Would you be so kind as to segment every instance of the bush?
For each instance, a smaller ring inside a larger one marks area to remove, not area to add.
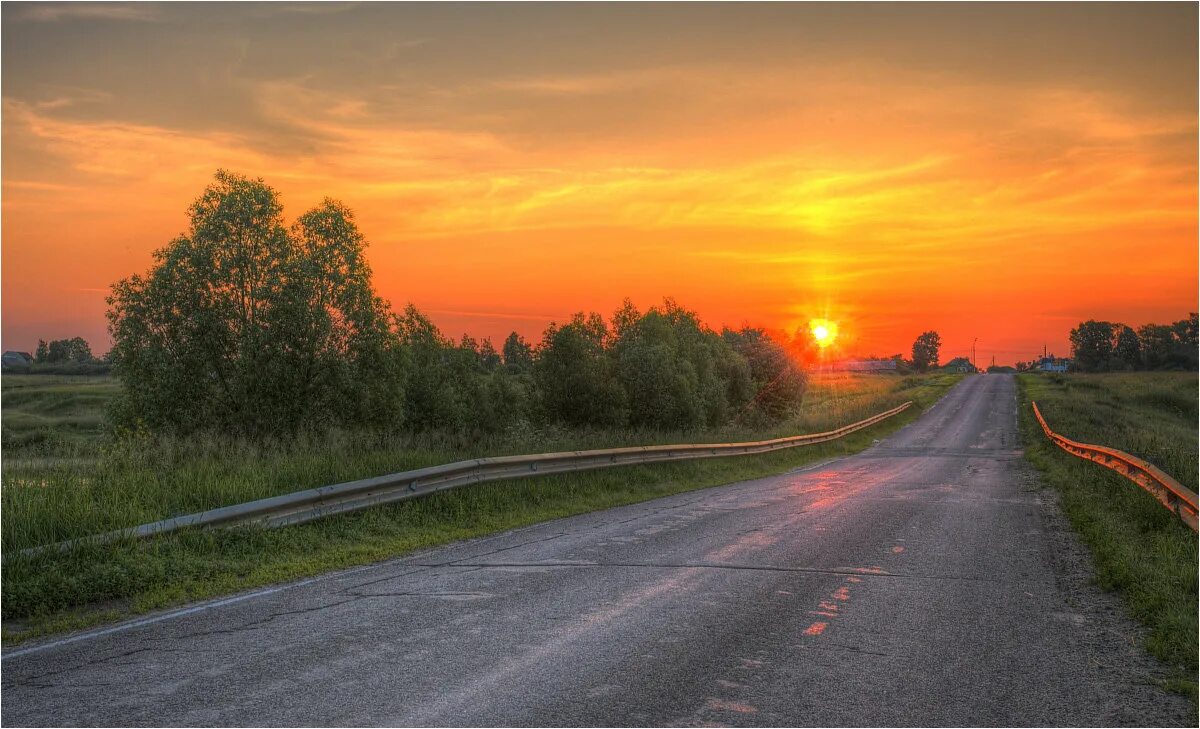
[[[771,420],[782,420],[796,411],[802,401],[806,385],[805,374],[787,352],[785,348],[762,329],[746,327],[736,331],[728,329],[723,330],[722,335],[736,353],[743,357],[748,363],[753,396],[749,404],[750,409]]]
[[[727,341],[700,324],[695,314],[667,301],[662,309],[652,308],[639,318],[629,320],[614,345],[619,375],[630,405],[630,425],[665,429],[691,429],[726,422],[732,410],[745,404],[750,394],[750,370],[748,362],[737,355]]]

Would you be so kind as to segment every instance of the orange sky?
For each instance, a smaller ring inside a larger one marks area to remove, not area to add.
[[[498,341],[513,329],[536,339],[549,321],[582,309],[612,312],[626,295],[642,308],[670,295],[716,326],[749,323],[792,329],[817,315],[839,321],[843,353],[906,354],[915,335],[931,327],[942,333],[944,360],[967,352],[977,336],[979,359],[1010,363],[1048,347],[1064,353],[1070,326],[1092,317],[1139,324],[1183,318],[1197,303],[1197,12],[1195,4],[781,5],[114,5],[3,5],[3,347],[31,350],[38,340],[82,335],[105,352],[104,295],[111,282],[149,267],[151,252],[185,229],[185,210],[219,166],[263,178],[281,191],[290,218],[329,194],[352,206],[369,241],[377,288],[398,308],[411,300],[455,338],[464,332]]]

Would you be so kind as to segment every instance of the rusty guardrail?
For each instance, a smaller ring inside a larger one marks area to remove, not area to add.
[[[1137,457],[1119,450],[1102,446],[1076,442],[1053,431],[1045,420],[1036,403],[1032,402],[1033,411],[1048,438],[1064,450],[1077,457],[1093,461],[1117,472],[1136,483],[1151,494],[1165,506],[1179,516],[1193,531],[1197,531],[1197,494],[1186,488],[1176,480],[1152,464]]]
[[[29,556],[52,550],[65,550],[82,543],[103,543],[124,539],[137,539],[191,527],[226,527],[253,525],[271,528],[303,523],[328,516],[361,510],[373,506],[406,500],[465,485],[507,479],[638,464],[762,453],[834,440],[898,414],[912,405],[911,400],[897,407],[831,431],[759,441],[736,443],[645,446],[473,459],[311,489],[163,520],[134,527],[22,550],[19,554]]]

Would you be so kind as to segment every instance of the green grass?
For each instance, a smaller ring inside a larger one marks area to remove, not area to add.
[[[119,392],[120,384],[111,376],[75,376],[7,374],[0,378],[0,396],[3,402],[3,418],[0,437],[5,457],[68,457],[96,448],[105,436],[104,407]]]
[[[89,448],[73,441],[61,446],[75,458],[60,459],[62,451],[42,444],[39,459],[3,469],[3,607],[5,643],[190,601],[384,559],[418,549],[565,516],[774,473],[860,449],[916,417],[960,378],[951,374],[911,377],[849,375],[814,379],[799,416],[767,432],[731,428],[701,433],[541,431],[466,443],[448,436],[373,438],[345,433],[321,442],[255,445],[214,440],[113,443],[101,438]],[[894,406],[912,399],[919,407],[840,441],[760,455],[629,467],[486,484],[285,529],[194,530],[152,540],[80,546],[68,552],[24,558],[15,552],[23,548],[304,488],[475,456],[650,443],[743,440],[830,429]]]
[[[1070,455],[1050,443],[1035,420],[1028,401],[1035,400],[1052,429],[1073,440],[1117,448],[1152,462],[1194,491],[1197,487],[1197,373],[1124,373],[1120,374],[1022,375],[1018,378],[1021,395],[1020,421],[1028,459],[1041,471],[1045,482],[1061,491],[1065,514],[1093,552],[1098,585],[1121,593],[1131,613],[1149,629],[1145,647],[1173,671],[1167,687],[1197,697],[1197,570],[1197,535],[1138,485],[1099,465]]]

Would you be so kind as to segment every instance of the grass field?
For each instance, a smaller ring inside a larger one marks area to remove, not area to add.
[[[22,454],[45,455],[62,458],[94,451],[105,436],[104,407],[119,390],[120,385],[110,376],[14,375],[0,377],[3,403],[3,417],[0,437],[5,457],[18,457]]]
[[[1123,373],[1080,375],[1022,375],[1018,378],[1021,394],[1020,420],[1029,460],[1040,470],[1046,482],[1060,491],[1066,515],[1093,552],[1099,585],[1120,592],[1133,615],[1148,627],[1147,649],[1173,669],[1170,688],[1197,696],[1197,537],[1173,514],[1134,483],[1101,466],[1066,454],[1048,441],[1032,414],[1028,401],[1035,400],[1052,429],[1071,439],[1114,447],[1150,461],[1193,490],[1197,490],[1198,436],[1198,382],[1196,373]]]
[[[36,635],[339,568],[376,561],[419,548],[578,513],[772,473],[860,449],[911,420],[943,394],[960,376],[939,374],[919,377],[852,375],[821,376],[813,379],[799,416],[767,432],[733,428],[697,433],[578,431],[551,429],[470,441],[448,436],[379,437],[342,433],[320,441],[252,445],[215,439],[114,442],[103,433],[101,412],[117,385],[109,379],[24,381],[17,377],[4,377],[4,477],[2,513],[4,638],[7,644]],[[484,485],[281,530],[194,531],[143,542],[82,547],[28,559],[15,553],[20,549],[296,490],[477,456],[658,443],[744,440],[831,429],[899,404],[912,399],[919,407],[865,431],[835,442],[755,456],[638,466]]]

